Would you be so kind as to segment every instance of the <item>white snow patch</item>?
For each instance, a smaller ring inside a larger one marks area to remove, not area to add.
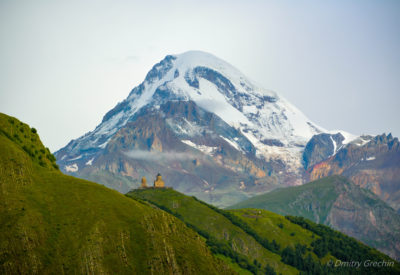
[[[220,135],[220,137],[230,144],[230,145],[236,149],[236,150],[241,151],[242,151],[241,149],[236,142],[234,142]]]
[[[189,140],[181,140],[182,142],[192,147],[196,148],[197,144],[196,144]]]
[[[375,156],[371,156],[373,157],[367,157],[366,160],[367,161],[375,160],[376,159]]]
[[[283,109],[289,123],[292,127],[291,131],[295,136],[299,137],[304,138],[308,141],[313,135],[317,133],[308,123],[311,123],[318,131],[322,132],[326,131],[324,129],[311,122],[299,109],[290,103],[285,99],[281,97],[277,104],[281,106],[281,109]]]
[[[326,132],[330,134],[334,134],[341,133],[344,138],[345,139],[341,142],[344,144],[347,144],[358,138],[359,136],[352,134],[342,130],[331,130]]]
[[[77,164],[75,162],[74,164],[65,166],[65,170],[68,172],[77,172],[79,169]]]
[[[94,158],[94,157],[85,163],[87,164],[85,165],[90,165],[91,166],[93,162]]]
[[[228,102],[224,96],[218,90],[216,86],[212,83],[200,77],[199,84],[200,90],[202,94],[200,95],[196,93],[191,94],[192,99],[201,107],[210,112],[214,113],[230,125],[236,127],[240,126],[240,123],[246,124],[250,124],[250,122],[244,114],[230,104]]]
[[[246,113],[251,113],[256,114],[258,110],[256,106],[252,105],[248,106],[243,106],[243,112]]]
[[[332,155],[335,155],[336,154],[337,146],[336,142],[332,137],[331,135],[330,138],[333,144],[333,148],[334,147]]]
[[[351,142],[351,143],[356,145],[359,146],[363,146],[369,142],[371,141],[371,139],[367,137],[367,138],[360,137],[356,139]]]
[[[295,146],[291,148],[288,144],[284,147],[272,146],[266,145],[261,142],[251,133],[242,131],[242,134],[255,146],[256,150],[256,156],[264,159],[268,161],[272,159],[277,160],[282,160],[286,164],[288,171],[292,172],[296,172],[300,168],[302,167],[302,162],[301,164],[303,148]]]
[[[109,141],[108,139],[107,141],[97,147],[104,149],[108,143]]]
[[[184,143],[200,151],[209,155],[213,155],[212,154],[217,148],[218,147],[213,147],[204,145],[200,145],[196,144],[189,140],[180,140]]]
[[[117,129],[116,130],[116,126],[118,123],[122,118],[124,114],[125,113],[120,112],[113,116],[108,120],[100,125],[95,131],[95,135],[99,136],[104,135],[109,135],[115,133]]]
[[[77,160],[82,158],[82,155],[79,155],[79,156],[72,159],[67,160],[69,161],[72,161]]]

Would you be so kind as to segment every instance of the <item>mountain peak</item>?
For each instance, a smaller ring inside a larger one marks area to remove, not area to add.
[[[176,65],[178,69],[186,70],[189,68],[202,67],[207,67],[211,68],[225,72],[229,71],[234,72],[242,77],[245,77],[237,69],[227,62],[221,59],[210,53],[205,52],[201,51],[188,51],[183,53],[171,56],[176,57]]]
[[[229,133],[236,133],[232,136],[219,129],[212,129],[213,137],[219,138],[230,145],[241,154],[251,154],[260,161],[278,160],[283,162],[292,173],[302,168],[301,159],[301,150],[312,136],[326,131],[311,121],[298,109],[276,93],[265,89],[247,78],[244,74],[227,62],[209,53],[198,51],[190,51],[179,54],[169,55],[153,66],[146,76],[145,80],[131,91],[128,97],[105,115],[101,124],[93,131],[70,143],[64,148],[59,151],[69,152],[60,157],[68,158],[73,165],[78,157],[89,163],[100,152],[106,149],[108,143],[116,134],[130,122],[135,122],[141,115],[157,112],[161,117],[165,116],[163,107],[170,102],[179,102],[186,103],[191,102],[204,111],[217,117],[222,121],[220,125],[224,124],[225,129],[230,128]],[[183,133],[200,133],[195,128],[200,126],[184,122],[181,129],[175,125],[170,127],[178,137]],[[194,137],[187,137],[183,140],[193,142]],[[211,125],[203,125],[200,127],[208,127]],[[75,172],[77,167],[72,167]]]
[[[170,100],[193,101],[202,108],[216,115],[233,127],[241,129],[248,134],[250,140],[270,139],[279,140],[284,144],[300,144],[305,145],[306,141],[315,134],[323,131],[323,129],[315,125],[299,110],[274,92],[265,89],[255,84],[233,66],[212,54],[200,51],[190,51],[177,55],[168,55],[151,69],[143,82],[132,90],[127,99],[120,103],[104,116],[102,125],[96,131],[102,135],[123,126],[142,108],[150,105],[156,107]],[[258,147],[264,147],[260,143]]]

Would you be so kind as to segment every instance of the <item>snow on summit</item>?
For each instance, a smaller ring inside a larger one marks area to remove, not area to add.
[[[168,55],[160,62],[153,66],[142,83],[133,89],[127,98],[104,116],[102,123],[93,131],[78,139],[71,142],[68,146],[72,157],[82,151],[103,150],[113,135],[129,121],[144,107],[157,107],[169,101],[193,101],[200,107],[216,115],[232,127],[241,131],[257,150],[256,155],[266,159],[273,157],[281,158],[287,162],[292,162],[295,167],[300,165],[301,154],[299,148],[304,147],[307,141],[315,134],[326,131],[313,123],[300,111],[286,100],[274,92],[265,89],[254,83],[233,66],[211,54],[199,51],[191,51],[176,55]],[[235,140],[229,141],[236,145]]]

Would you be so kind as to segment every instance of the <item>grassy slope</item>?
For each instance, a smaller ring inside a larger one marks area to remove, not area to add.
[[[305,229],[298,225],[291,222],[283,216],[263,209],[238,209],[229,211],[242,219],[262,237],[270,241],[274,240],[279,244],[282,249],[288,246],[292,246],[295,244],[299,244],[304,245],[308,248],[312,249],[311,243],[320,238],[319,236],[314,234],[310,231]],[[328,255],[320,261],[324,264],[330,260],[335,260],[335,258],[329,255]],[[314,259],[318,259],[314,253],[310,252]]]
[[[335,185],[333,180],[329,176],[316,182],[310,183],[300,186],[278,189],[268,193],[254,197],[229,207],[230,209],[251,208],[267,209],[279,214],[284,215],[295,212],[297,216],[301,216],[322,223],[326,218],[330,210],[338,195],[335,190]],[[304,207],[300,208],[290,203],[299,200],[298,195],[300,193],[307,194],[300,198]]]
[[[31,128],[27,125],[14,118],[1,113],[0,114],[0,133],[5,136],[11,141],[17,145],[27,153],[32,161],[38,164],[43,167],[47,168],[51,170],[58,170],[55,157],[50,153],[49,149],[44,147],[35,129]]]
[[[202,238],[178,219],[162,211],[128,198],[117,192],[96,184],[61,174],[52,164],[51,157],[42,165],[36,153],[29,155],[22,147],[29,144],[30,136],[21,142],[15,142],[12,132],[19,131],[20,123],[14,119],[1,114],[0,119],[1,130],[0,135],[0,274],[73,274],[77,273],[106,274],[229,274],[233,272],[221,261],[213,256]],[[31,148],[39,151],[43,148],[38,137]],[[26,129],[31,129],[26,125],[22,125]],[[14,120],[14,124],[9,121]]]
[[[288,247],[293,248],[297,245],[303,245],[306,249],[304,260],[309,255],[324,268],[328,261],[335,263],[337,259],[343,261],[360,260],[363,264],[365,260],[393,262],[393,260],[378,251],[367,246],[350,237],[333,230],[326,226],[307,221],[305,226],[280,215],[262,209],[240,209],[225,211],[234,215],[241,220],[260,237],[269,241],[275,240],[280,246],[280,254]],[[236,226],[218,210],[192,197],[186,196],[172,189],[142,189],[130,191],[127,196],[152,203],[173,213],[187,223],[193,225],[199,229],[208,232],[211,236],[232,241],[232,246],[237,252],[247,255],[251,260],[255,259],[265,265],[266,262],[254,255],[262,255],[262,249],[249,238],[248,229],[244,232],[241,227]],[[337,272],[344,274],[363,274],[367,272],[371,274],[396,274],[400,268],[399,263],[395,262],[394,268],[364,268],[357,270],[350,268],[334,268],[330,270],[321,271],[329,274]],[[279,255],[270,251],[263,257],[268,257],[267,262],[274,267],[277,273],[287,274],[296,269],[281,262],[277,262]],[[318,256],[315,251],[319,241],[326,244],[322,247],[328,250]],[[274,255],[273,259],[270,254]]]
[[[171,189],[142,189],[140,190],[135,190],[127,194],[127,196],[138,199],[143,199],[147,201],[155,203],[164,207],[180,215],[186,222],[195,226],[201,230],[208,232],[211,236],[220,239],[224,239],[232,242],[232,246],[235,251],[248,257],[251,261],[256,260],[264,265],[269,264],[275,269],[277,273],[288,274],[298,273],[296,269],[281,262],[279,255],[271,252],[263,247],[255,240],[241,229],[233,224],[225,217],[192,197],[187,196]]]
[[[374,247],[387,254],[398,259],[398,240],[400,219],[393,210],[377,197],[368,190],[360,188],[342,176],[331,176],[300,186],[278,189],[271,192],[257,196],[232,206],[230,208],[234,209],[241,208],[251,208],[266,209],[282,215],[288,215],[301,216],[318,223],[329,225],[369,245]],[[374,219],[370,219],[371,215]]]

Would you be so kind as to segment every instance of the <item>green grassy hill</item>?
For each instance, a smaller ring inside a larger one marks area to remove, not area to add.
[[[229,208],[235,209],[246,208],[256,208],[269,210],[282,215],[290,214],[304,217],[314,221],[323,223],[326,219],[333,204],[338,196],[337,192],[335,190],[336,177],[332,178],[328,177],[315,182],[293,187],[276,189],[268,193],[256,196],[231,206]],[[304,194],[299,198],[299,194]],[[342,176],[337,178],[341,180]],[[292,213],[296,210],[296,214]]]
[[[263,209],[238,209],[228,211],[234,214],[245,222],[261,237],[271,242],[275,241],[279,246],[281,251],[288,246],[299,244],[311,249],[312,247],[312,243],[321,237],[308,230],[303,228],[280,215]],[[326,255],[328,256],[321,260],[321,263],[325,263],[330,260],[335,260],[335,257]],[[315,253],[311,252],[311,255],[316,259]]]
[[[156,189],[150,188],[148,189],[139,189],[128,193],[127,196],[132,198],[149,202],[171,213],[182,220],[205,237],[216,241],[222,245],[226,245],[228,249],[233,250],[233,254],[236,253],[243,257],[242,261],[248,261],[243,266],[246,268],[247,263],[251,265],[255,262],[260,264],[264,268],[268,265],[280,273],[285,274],[298,274],[296,269],[281,262],[280,256],[272,251],[266,249],[251,236],[234,224],[226,217],[208,205],[192,197],[187,196],[172,189]],[[223,252],[216,249],[217,254]],[[215,244],[209,241],[210,246]],[[236,257],[235,254],[230,256]]]
[[[44,148],[35,130],[13,118],[0,113],[0,274],[234,274],[224,261],[214,256],[206,244],[204,239],[178,219],[163,211],[126,197],[119,193],[94,183],[67,176],[59,172],[48,149]]]
[[[50,150],[46,147],[44,147],[39,137],[35,128],[31,128],[26,124],[22,122],[15,118],[8,116],[4,114],[0,113],[0,134],[5,137],[11,142],[19,148],[26,152],[31,161],[41,166],[50,170],[58,170],[58,167],[56,163],[56,158],[51,154]]]
[[[374,194],[368,190],[361,188],[342,176],[330,176],[304,185],[279,189],[249,199],[230,207],[234,209],[243,208],[257,208],[269,210],[282,215],[302,216],[315,222],[327,225],[378,249],[396,259],[400,259],[400,216],[394,210],[381,200]]]
[[[265,271],[267,267],[272,267],[276,273],[288,274],[292,273],[327,274],[363,274],[367,272],[371,274],[397,274],[400,270],[398,263],[381,253],[364,245],[359,242],[325,226],[319,225],[307,220],[299,220],[295,217],[285,217],[268,211],[256,209],[222,210],[198,200],[194,197],[189,197],[171,189],[156,189],[151,188],[130,191],[126,196],[139,200],[143,200],[164,210],[176,216],[198,232],[207,239],[207,243],[215,253],[222,254],[236,262],[243,268],[257,272]],[[369,268],[355,270],[351,268],[330,267],[328,263],[334,263],[351,259],[354,254],[354,260],[364,261],[370,260],[394,262],[395,268]],[[251,266],[237,260],[237,254]]]

